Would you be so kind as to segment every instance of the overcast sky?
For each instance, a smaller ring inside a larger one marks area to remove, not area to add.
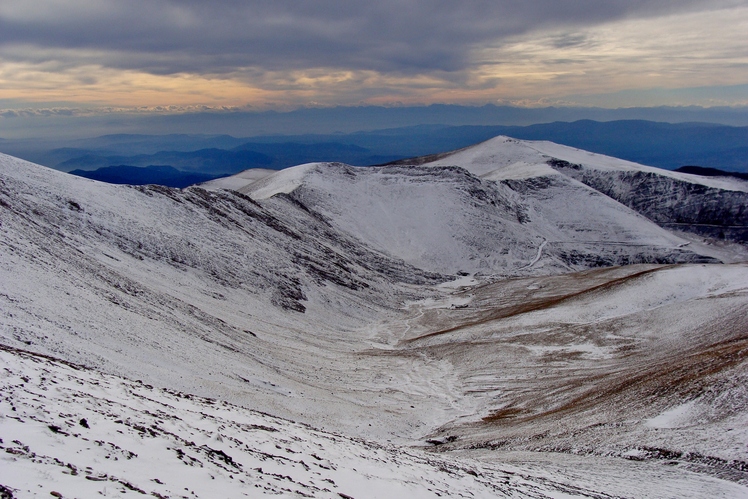
[[[526,106],[559,105],[590,105],[608,107],[672,105],[748,105],[748,0],[478,0],[474,1],[410,0],[0,0],[0,111],[57,108],[57,112],[141,108],[142,112],[227,107],[247,109],[291,109],[299,106],[505,103]]]

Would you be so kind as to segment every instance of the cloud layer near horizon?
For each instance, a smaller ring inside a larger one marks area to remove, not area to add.
[[[500,99],[528,100],[620,91],[640,87],[642,63],[651,77],[654,66],[670,73],[647,81],[651,88],[746,84],[747,55],[741,33],[748,32],[748,0],[631,0],[627,1],[569,0],[436,2],[423,0],[339,1],[326,0],[277,2],[226,0],[207,2],[199,0],[4,0],[0,7],[0,98],[29,102],[72,102],[99,105],[228,105],[289,106],[312,103],[331,104],[412,102],[488,102]],[[671,70],[673,54],[687,50],[690,54]],[[593,75],[586,88],[582,80],[587,74]],[[693,81],[678,81],[679,72]]]

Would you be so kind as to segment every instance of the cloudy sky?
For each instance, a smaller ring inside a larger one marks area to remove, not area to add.
[[[460,2],[437,0],[1,0],[0,5],[0,110],[61,109],[183,110],[223,107],[249,109],[290,109],[301,106],[507,103],[521,106],[584,105],[611,107],[671,105],[748,106],[748,0],[467,0]]]

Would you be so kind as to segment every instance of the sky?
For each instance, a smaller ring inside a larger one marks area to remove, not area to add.
[[[1,0],[0,5],[0,120],[21,115],[128,113],[174,113],[213,110],[287,110],[306,107],[349,106],[408,106],[440,103],[470,105],[496,104],[526,107],[561,106],[633,107],[638,106],[748,106],[748,0],[466,0],[462,2],[439,0],[265,0]]]

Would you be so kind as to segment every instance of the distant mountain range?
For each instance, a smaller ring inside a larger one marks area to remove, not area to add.
[[[0,149],[54,168],[105,181],[138,184],[153,177],[155,172],[138,169],[123,170],[122,166],[136,167],[169,166],[177,170],[158,182],[168,186],[189,185],[197,174],[209,177],[226,176],[249,168],[278,169],[315,161],[335,161],[363,166],[381,164],[405,158],[456,150],[501,135],[527,140],[545,140],[666,169],[689,166],[748,174],[748,128],[704,123],[687,123],[675,124],[636,120],[602,122],[583,120],[572,122],[557,122],[527,126],[460,126],[426,125],[352,133],[238,138],[225,135],[110,135],[70,142],[64,147],[6,141],[0,142]]]
[[[68,172],[74,175],[113,184],[144,185],[153,184],[177,188],[181,188],[219,178],[220,175],[201,174],[181,171],[166,165],[150,165],[143,167],[124,165],[102,167],[92,171],[78,169]]]

